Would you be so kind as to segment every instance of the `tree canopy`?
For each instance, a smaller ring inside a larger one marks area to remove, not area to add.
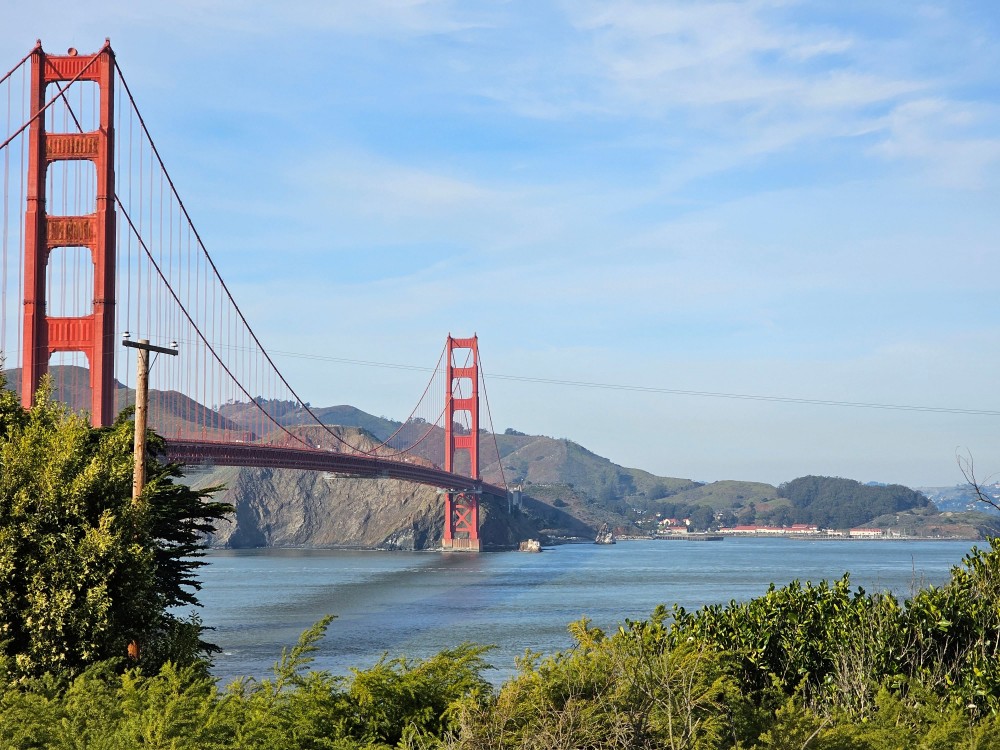
[[[160,463],[154,456],[163,452],[163,440],[151,434],[147,482],[139,502],[132,503],[133,425],[125,411],[111,427],[98,429],[51,398],[50,384],[42,385],[34,408],[25,410],[0,375],[0,656],[6,657],[7,669],[25,677],[47,673],[75,674],[91,663],[128,654],[145,669],[155,670],[166,661],[192,662],[213,648],[201,640],[202,628],[196,617],[181,619],[169,610],[174,606],[196,604],[201,534],[228,511],[230,506],[208,500],[210,491],[196,491],[175,481],[181,475],[177,465]]]
[[[854,480],[832,477],[804,476],[778,486],[778,496],[789,499],[792,504],[792,515],[794,522],[815,524],[825,528],[851,528],[867,523],[879,515],[932,506],[931,501],[921,493],[901,485],[866,485]]]

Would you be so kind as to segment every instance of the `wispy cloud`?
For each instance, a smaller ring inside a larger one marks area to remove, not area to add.
[[[623,381],[875,400],[896,389],[914,402],[988,401],[995,390],[998,303],[990,285],[1000,270],[1000,221],[994,201],[1000,177],[1000,29],[990,3],[814,3],[803,0],[507,0],[496,4],[467,0],[109,1],[88,7],[66,0],[8,3],[0,30],[0,48],[12,65],[40,35],[49,49],[95,49],[108,34],[178,184],[224,274],[267,340],[373,359],[423,364],[425,341],[477,329],[493,369],[575,379]],[[943,435],[929,420],[897,451],[890,434],[902,424],[779,411],[774,407],[616,401],[616,420],[629,417],[628,436],[592,424],[609,403],[589,393],[557,393],[564,410],[524,386],[510,386],[503,423],[567,436],[667,473],[787,480],[808,459],[836,471],[873,467],[872,450],[905,476],[906,463],[930,466]],[[363,377],[334,384],[310,362],[301,372],[314,403],[349,398],[381,410],[386,388]],[[979,424],[963,428],[1000,452],[990,429]],[[807,452],[783,436],[823,434]]]
[[[499,198],[497,194],[482,185],[442,173],[385,160],[372,155],[365,158],[357,154],[337,152],[327,154],[295,171],[291,178],[316,188],[316,197],[333,202],[350,211],[376,219],[398,222],[444,215],[448,217],[475,209]]]
[[[564,6],[576,27],[588,37],[596,64],[584,67],[585,74],[601,77],[604,106],[613,115],[659,120],[673,132],[684,132],[682,143],[716,138],[711,155],[700,164],[688,159],[688,179],[738,165],[762,154],[779,154],[807,145],[820,148],[825,140],[862,135],[885,139],[872,154],[952,165],[949,184],[960,185],[976,177],[972,164],[981,157],[988,170],[995,160],[993,138],[971,133],[957,113],[968,113],[971,106],[958,93],[966,82],[937,73],[930,75],[919,66],[923,38],[883,38],[867,33],[863,23],[846,31],[810,17],[807,5],[791,2],[649,3],[623,0],[611,3],[575,3]],[[996,133],[1000,126],[996,112],[979,112],[978,119]],[[940,107],[932,123],[926,120],[928,99]]]
[[[896,107],[883,121],[886,135],[873,149],[874,153],[890,160],[915,162],[923,166],[930,180],[945,187],[964,188],[981,188],[996,178],[1000,159],[1000,130],[996,127],[1000,119],[1000,106],[951,101],[943,99],[917,99]]]

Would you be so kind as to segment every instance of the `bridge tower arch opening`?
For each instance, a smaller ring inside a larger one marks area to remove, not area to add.
[[[109,43],[95,55],[49,55],[38,45],[32,53],[29,104],[32,119],[29,128],[24,254],[24,297],[22,373],[22,404],[32,407],[40,379],[47,372],[51,355],[58,352],[80,352],[88,361],[91,396],[91,419],[94,426],[107,426],[114,420],[115,270],[114,78],[115,60]],[[91,255],[93,274],[91,311],[82,315],[49,315],[46,278],[49,272],[49,255],[57,248],[87,248]],[[49,169],[55,163],[87,160],[93,164],[96,183],[92,188],[92,212],[62,215],[50,215],[46,200]],[[48,132],[45,122],[46,97],[59,96],[69,108],[70,99],[59,93],[82,81],[95,83],[98,99],[94,117],[96,128],[79,132]]]
[[[456,472],[456,458],[468,459],[468,476],[478,485],[480,478],[479,451],[479,370],[478,337],[456,338],[448,334],[447,351],[445,409],[445,472]],[[442,544],[443,548],[476,551],[481,549],[479,534],[479,491],[474,487],[462,488],[448,488],[444,493],[444,530]]]

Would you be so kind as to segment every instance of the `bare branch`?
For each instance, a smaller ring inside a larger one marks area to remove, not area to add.
[[[984,503],[1000,511],[1000,503],[991,496],[985,489],[985,485],[988,480],[981,481],[977,479],[975,473],[974,460],[970,452],[967,450],[964,456],[960,453],[956,451],[956,459],[959,467],[967,483],[973,490],[976,496],[977,501]]]

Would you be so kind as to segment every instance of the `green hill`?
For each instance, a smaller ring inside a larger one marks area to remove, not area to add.
[[[900,485],[870,486],[848,479],[808,476],[775,487],[765,483],[730,480],[703,483],[683,478],[660,476],[635,468],[622,467],[568,439],[525,434],[509,428],[502,434],[482,436],[480,460],[483,479],[496,484],[522,485],[526,500],[522,511],[539,532],[557,536],[586,536],[605,522],[627,534],[653,530],[663,518],[689,519],[696,530],[740,523],[783,525],[799,522],[830,528],[846,528],[867,525],[904,526],[919,533],[945,533],[961,527],[985,529],[981,521],[937,517],[938,510],[925,495]],[[367,413],[350,405],[310,408],[325,425],[359,429],[379,442],[394,434],[394,447],[412,446],[411,456],[439,467],[444,461],[444,429],[419,421],[405,424]],[[313,421],[305,409],[292,401],[271,401],[264,403],[228,403],[213,412],[213,423],[226,428],[264,429],[266,438],[267,425],[261,426],[257,406],[263,406],[281,425],[303,429]],[[82,368],[52,368],[58,396],[65,396],[77,409],[87,406],[87,371]],[[324,483],[322,493],[330,495],[329,502],[352,503],[348,495],[363,490],[342,481]],[[406,522],[408,528],[428,528],[428,539],[436,533],[422,517],[437,506],[430,500]],[[385,517],[386,538],[397,532],[389,528],[400,519]],[[184,415],[198,411],[186,408],[173,417],[179,430]],[[370,538],[359,533],[348,542],[368,545]],[[468,471],[466,457],[459,453],[456,470]],[[122,404],[129,395],[123,386],[117,391]],[[9,372],[11,385],[19,384],[17,371]],[[245,492],[256,497],[267,494],[248,487]],[[388,505],[378,513],[389,514]],[[270,512],[262,504],[260,513]]]
[[[752,503],[756,505],[771,503],[777,500],[777,490],[774,486],[763,483],[732,480],[723,480],[688,489],[677,494],[671,498],[674,502],[709,505],[714,510],[738,510],[748,506]]]
[[[877,517],[917,509],[934,509],[932,502],[922,493],[900,485],[866,485],[854,480],[832,477],[804,476],[778,486],[778,495],[791,501],[793,520],[800,523],[811,523],[826,528],[844,529],[867,524]]]

